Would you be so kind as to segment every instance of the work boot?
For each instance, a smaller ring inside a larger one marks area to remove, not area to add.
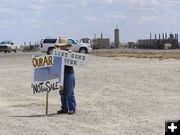
[[[69,112],[64,110],[63,110],[59,110],[58,109],[57,114],[65,114]]]

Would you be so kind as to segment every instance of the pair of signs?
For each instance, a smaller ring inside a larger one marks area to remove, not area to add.
[[[71,66],[82,66],[84,65],[87,58],[87,55],[79,53],[64,51],[62,50],[56,49],[54,50],[53,51],[53,55],[33,55],[32,60],[33,72],[32,83],[33,93],[48,92],[61,89],[60,88],[60,86],[63,86],[64,76],[64,65]]]

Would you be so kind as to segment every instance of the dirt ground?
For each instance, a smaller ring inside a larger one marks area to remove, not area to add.
[[[92,53],[93,55],[105,57],[126,57],[143,58],[151,58],[168,59],[180,59],[180,49],[161,50],[157,50],[153,49],[155,50],[147,49],[140,49],[124,48],[121,48],[117,49],[107,49],[101,50],[103,49],[98,50],[94,50]]]
[[[17,54],[13,53],[9,54],[0,53],[0,135],[164,135],[165,131],[165,120],[180,120],[180,60],[176,59],[143,58],[123,57],[102,57],[89,55],[88,64],[83,68],[75,67],[76,79],[76,85],[75,92],[77,103],[77,113],[74,115],[56,115],[56,111],[60,108],[60,101],[58,91],[54,91],[49,94],[49,115],[45,117],[45,93],[41,93],[33,95],[31,87],[32,68],[31,63],[31,59],[32,53],[24,53],[18,52]]]

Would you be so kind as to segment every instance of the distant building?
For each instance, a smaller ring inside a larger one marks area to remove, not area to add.
[[[93,49],[110,49],[111,48],[110,45],[110,39],[108,38],[103,38],[103,34],[101,34],[101,38],[96,38],[92,40],[93,44]]]
[[[150,39],[142,39],[138,40],[136,44],[131,42],[128,43],[129,48],[134,48],[149,49],[175,49],[179,48],[178,43],[178,34],[172,35],[174,34],[169,34],[169,37],[167,37],[167,34],[162,34],[162,38],[160,34],[159,33],[159,37],[158,39],[156,33],[153,40],[152,37],[151,33],[150,35]]]
[[[131,48],[136,48],[136,43],[134,42],[128,42],[128,47]]]

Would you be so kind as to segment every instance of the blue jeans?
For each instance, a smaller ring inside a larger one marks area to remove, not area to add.
[[[64,89],[59,92],[61,97],[60,100],[61,98],[61,105],[62,103],[61,109],[65,111],[76,111],[76,103],[74,93],[75,82],[75,78],[74,73],[65,73],[64,76]]]

